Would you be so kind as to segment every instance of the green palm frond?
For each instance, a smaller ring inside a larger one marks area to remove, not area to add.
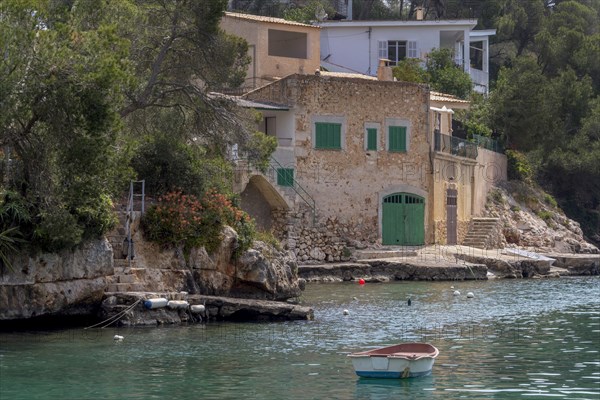
[[[13,227],[0,232],[0,266],[6,266],[10,271],[14,271],[11,263],[9,259],[10,255],[18,253],[18,247],[19,243],[23,243],[26,241],[21,237],[21,233],[18,229],[18,227]]]

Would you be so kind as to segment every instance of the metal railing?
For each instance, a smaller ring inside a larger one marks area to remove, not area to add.
[[[145,211],[145,179],[140,181],[130,181],[130,187],[127,206],[126,211],[126,231],[127,253],[127,259],[130,267],[131,265],[131,261],[135,256],[134,252],[133,241],[131,237],[131,223],[133,219],[134,205],[134,201],[135,197],[141,197],[141,214],[143,215]],[[141,193],[136,195],[134,188],[136,183],[141,183]]]
[[[487,137],[475,134],[473,134],[473,142],[478,146],[486,149],[492,151],[499,153],[504,153],[504,148],[502,144],[498,141],[494,139]]]
[[[437,130],[434,134],[434,150],[436,151],[472,159],[477,159],[478,151],[476,144],[462,139],[439,133]]]
[[[258,170],[274,185],[292,189],[298,196],[309,208],[313,215],[313,225],[316,221],[316,203],[314,199],[297,181],[294,176],[288,176],[286,177],[290,185],[282,186],[277,184],[278,171],[286,168],[274,158],[272,156],[266,170],[257,165],[250,159],[245,159],[248,170]]]

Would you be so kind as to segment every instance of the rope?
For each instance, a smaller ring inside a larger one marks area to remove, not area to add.
[[[96,327],[105,323],[108,322],[107,324],[100,327],[100,329],[102,329],[108,326],[117,321],[121,318],[129,311],[142,301],[142,299],[138,299],[138,300],[126,309],[107,319],[94,325],[84,328],[84,330]]]

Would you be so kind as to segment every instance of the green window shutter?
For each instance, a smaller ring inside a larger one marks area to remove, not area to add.
[[[406,127],[394,126],[389,126],[389,151],[398,152],[407,152],[406,137]]]
[[[293,186],[294,178],[293,179],[294,173],[294,169],[284,168],[281,168],[277,169],[277,184],[280,186],[288,187],[292,187]]]
[[[320,149],[341,149],[341,124],[333,123],[316,123],[316,129],[315,148]]]
[[[375,128],[368,128],[367,131],[367,150],[374,151],[378,150],[377,149],[377,129]]]

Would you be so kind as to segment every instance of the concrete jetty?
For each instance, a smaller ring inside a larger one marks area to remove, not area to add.
[[[400,258],[385,259],[361,260],[357,262],[319,265],[303,265],[298,268],[299,277],[304,279],[308,282],[331,282],[350,281],[363,279],[367,282],[384,282],[396,280],[407,280],[444,281],[467,280],[486,280],[488,269],[484,264],[466,263],[459,264],[455,261],[434,261]]]
[[[355,259],[350,262],[314,265],[300,265],[298,270],[299,276],[309,282],[337,282],[364,279],[368,282],[383,282],[395,280],[423,280],[427,281],[480,280],[499,278],[547,278],[572,275],[598,275],[600,271],[600,254],[561,254],[537,252],[531,250],[509,249],[481,249],[465,246],[433,245],[435,246],[409,247],[364,250],[357,253]]]
[[[193,295],[183,292],[107,292],[104,296],[99,317],[105,320],[115,319],[111,326],[149,326],[190,323],[213,320],[236,321],[269,321],[310,320],[314,318],[313,309],[288,302],[247,299],[200,295]],[[145,301],[151,299],[165,299],[170,303],[175,303],[177,307],[166,306],[157,308],[149,309],[144,305]],[[195,305],[204,305],[204,311],[197,313],[191,313],[191,307]]]

